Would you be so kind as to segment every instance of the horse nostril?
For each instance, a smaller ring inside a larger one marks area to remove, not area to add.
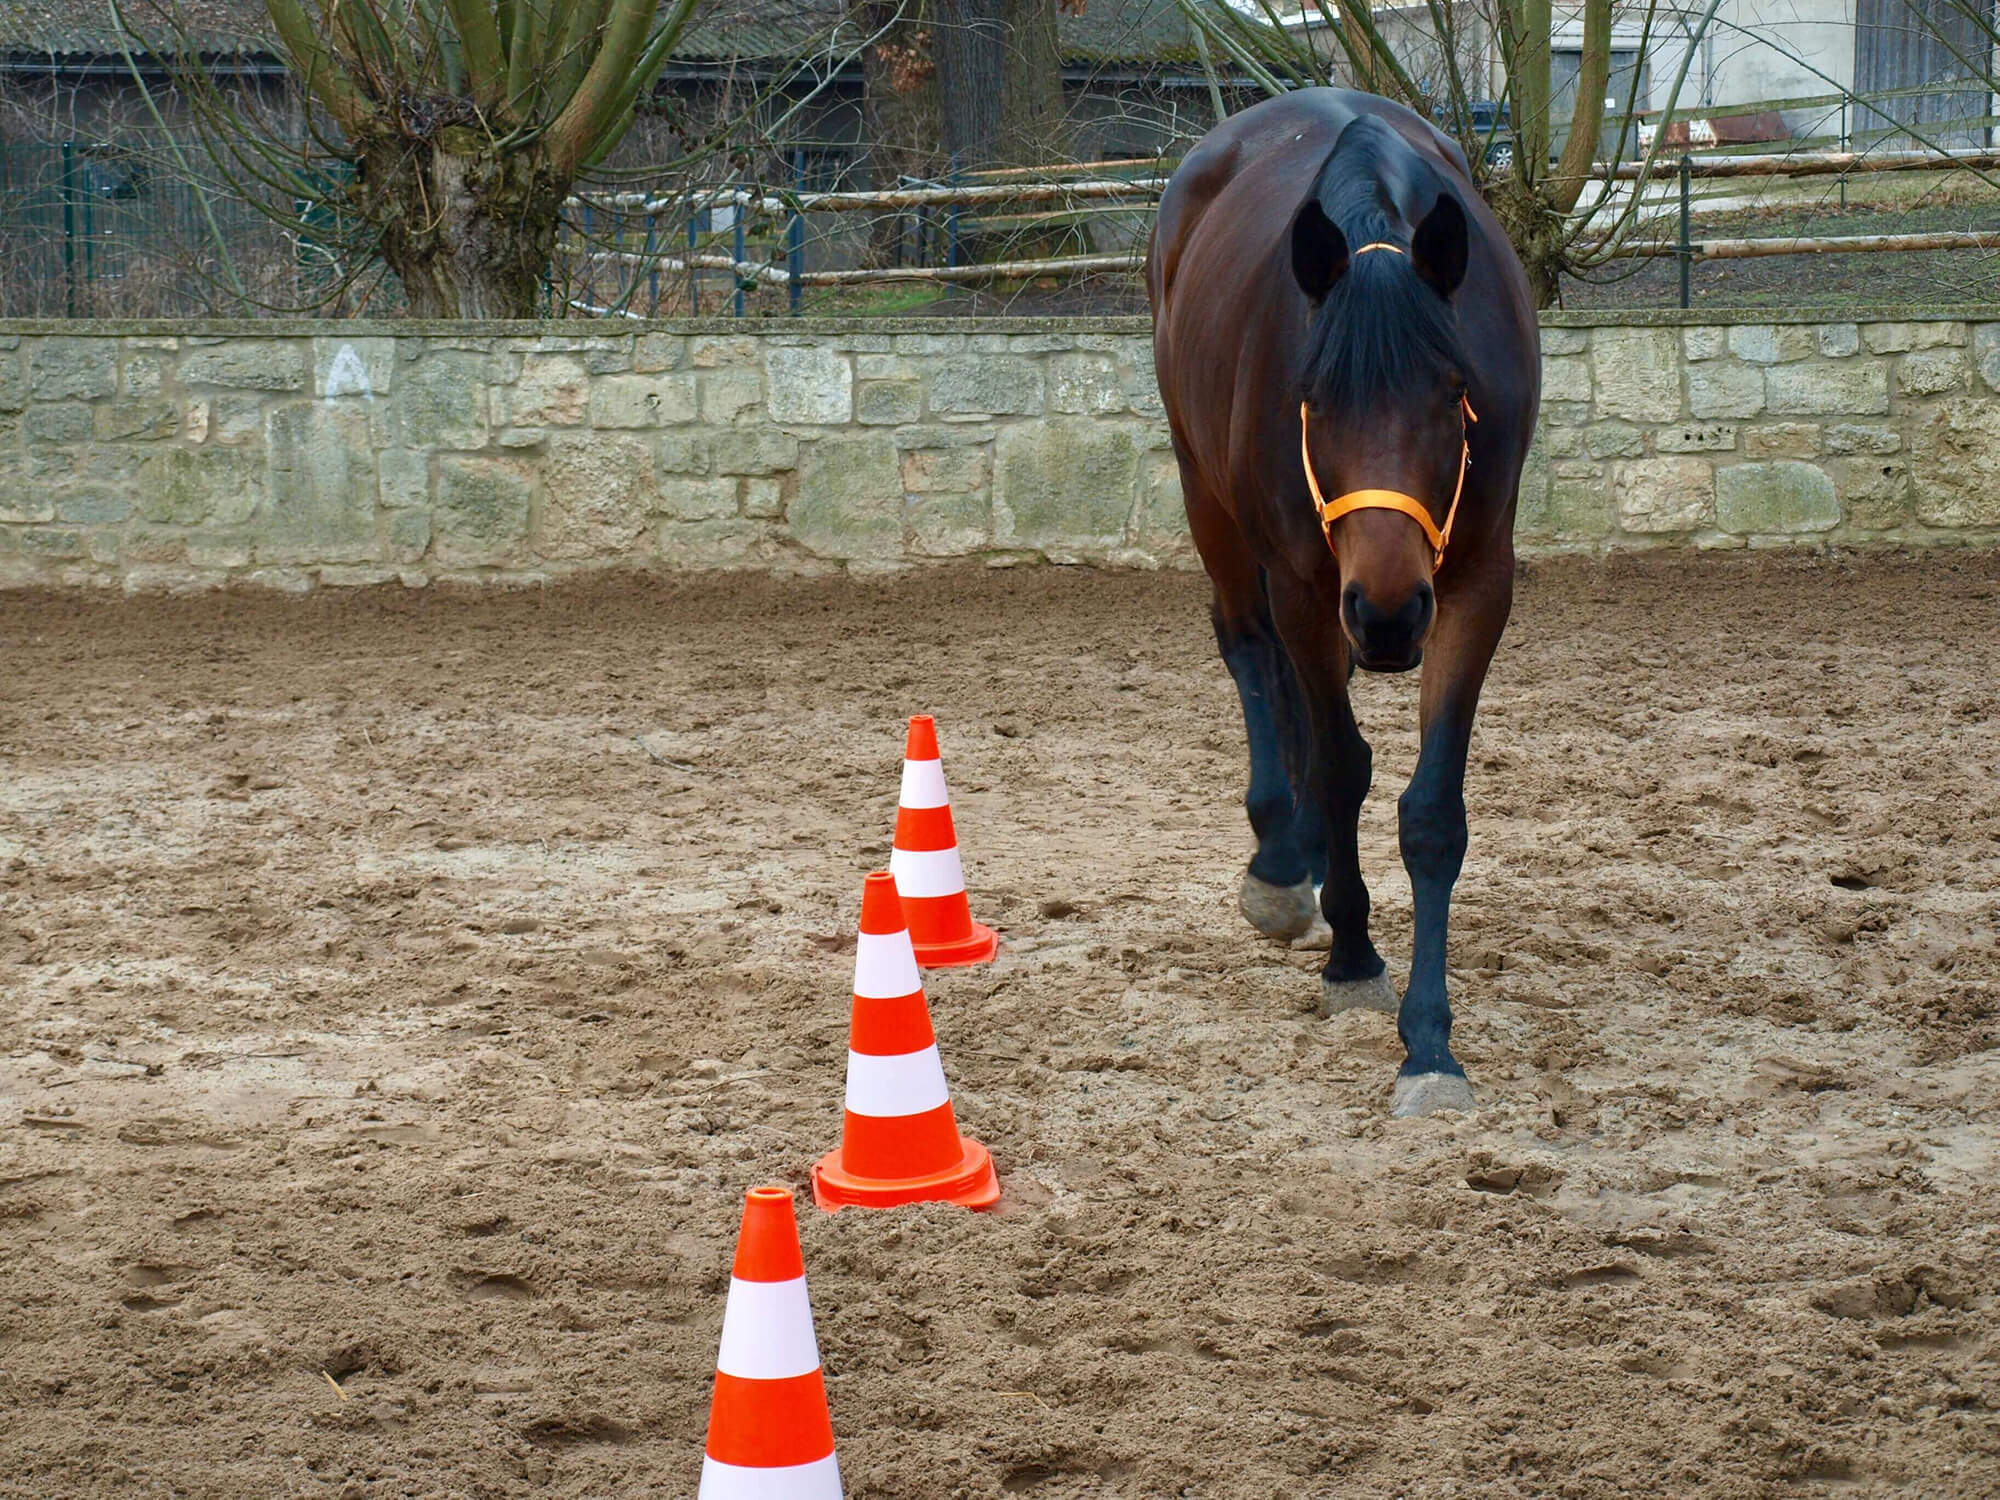
[[[1358,633],[1363,629],[1364,621],[1365,594],[1358,582],[1350,582],[1343,591],[1341,604],[1343,620],[1351,632]]]
[[[1416,616],[1413,633],[1420,636],[1428,627],[1434,615],[1435,599],[1433,587],[1427,582],[1419,584],[1413,595]]]

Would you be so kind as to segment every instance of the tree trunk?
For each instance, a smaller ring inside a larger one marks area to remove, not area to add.
[[[378,225],[382,258],[401,279],[411,315],[428,318],[513,319],[536,317],[560,221],[562,190],[539,151],[515,149],[500,154],[481,149],[481,139],[471,130],[455,127],[443,130],[427,152],[413,152],[406,141],[385,142],[362,156],[360,186],[369,222]]]
[[[930,33],[889,0],[855,0],[849,11],[868,36],[883,31],[879,41],[867,48],[863,61],[866,161],[874,187],[892,187],[903,176],[934,179],[943,175],[942,122],[935,63],[930,52]],[[870,257],[878,265],[893,264],[906,227],[904,214],[883,213],[870,226]]]
[[[1552,18],[1550,0],[1519,0],[1518,8],[1502,9],[1512,22],[1511,54],[1506,60],[1515,100],[1514,117],[1517,145],[1516,176],[1525,183],[1538,184],[1546,177],[1550,139],[1551,35]]]
[[[1036,165],[1058,159],[1065,153],[1063,127],[1065,112],[1059,41],[1054,0],[1002,0],[1008,21],[1009,71],[1003,98],[1000,150],[1008,165]]]
[[[1548,190],[1552,205],[1565,214],[1574,208],[1580,197],[1599,146],[1609,72],[1611,29],[1611,0],[1585,0],[1580,66],[1569,136]]]
[[[1053,0],[937,0],[932,48],[937,65],[937,83],[942,103],[945,147],[965,170],[1031,164],[1052,159],[1061,149],[1063,94]]]
[[[1502,224],[1528,278],[1537,308],[1556,306],[1560,295],[1560,277],[1569,260],[1564,215],[1552,207],[1540,183],[1530,187],[1514,175],[1495,179],[1486,186],[1484,197]]]
[[[933,50],[942,109],[944,144],[961,170],[1034,165],[1060,160],[1066,151],[1063,136],[1064,103],[1054,0],[934,0]],[[967,226],[960,234],[960,258],[969,262],[1036,257],[1076,248],[1072,229],[1055,222],[1023,225]]]
[[[1004,15],[1008,0],[937,0],[932,9],[935,22],[932,46],[942,107],[943,142],[948,154],[965,170],[998,165],[1007,51]]]

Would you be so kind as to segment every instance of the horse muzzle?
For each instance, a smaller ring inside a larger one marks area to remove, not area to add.
[[[1398,607],[1379,608],[1359,582],[1350,582],[1342,592],[1340,620],[1354,651],[1356,664],[1370,672],[1395,673],[1411,670],[1421,663],[1424,644],[1435,617],[1435,594],[1428,580],[1417,584]]]

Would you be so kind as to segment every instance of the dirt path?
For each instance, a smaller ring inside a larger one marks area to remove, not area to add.
[[[600,584],[540,596],[127,601],[0,596],[0,1496],[691,1495],[740,1189],[803,1174],[836,1131],[859,878],[886,857],[905,713],[937,713],[977,910],[1009,939],[997,965],[936,977],[930,994],[961,1118],[1002,1164],[1003,1209],[805,1217],[806,1256],[851,1497],[1991,1495],[1999,1490],[2000,993],[1998,558],[1946,555],[1850,564],[1714,558],[1538,565],[1527,578],[1473,748],[1473,840],[1452,943],[1460,1052],[1488,1106],[1473,1117],[1390,1123],[1383,1108],[1398,1053],[1388,1017],[1315,1018],[1315,959],[1259,942],[1235,915],[1242,735],[1194,578],[1059,571],[935,573],[895,582]],[[1359,686],[1378,776],[1363,832],[1381,945],[1397,967],[1409,941],[1392,801],[1414,758],[1410,680]]]

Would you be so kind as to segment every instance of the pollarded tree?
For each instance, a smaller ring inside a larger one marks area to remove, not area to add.
[[[508,0],[265,0],[276,35],[308,104],[301,140],[279,140],[244,117],[234,103],[182,70],[214,151],[279,199],[331,198],[331,218],[349,223],[400,279],[412,314],[445,318],[518,318],[535,314],[567,198],[579,175],[601,162],[622,138],[696,9],[692,0]],[[157,0],[173,26],[173,0]]]
[[[580,172],[604,158],[630,126],[637,97],[649,90],[694,11],[695,0],[674,0],[662,11],[653,0],[266,0],[296,74],[339,126],[356,173],[355,212],[378,236],[381,257],[400,276],[413,314],[440,317],[522,317],[534,314],[568,192]]]

